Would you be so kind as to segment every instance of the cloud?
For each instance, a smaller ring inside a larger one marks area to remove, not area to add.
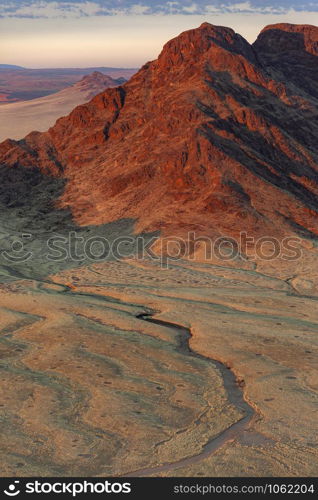
[[[271,6],[271,5],[264,6],[260,5],[256,7],[252,5],[250,1],[244,1],[246,2],[235,3],[228,5],[224,5],[220,7],[223,7],[222,13],[228,12],[229,13],[242,13],[251,14],[255,13],[268,14],[283,14],[289,11],[286,7],[280,6],[276,4]]]
[[[150,11],[150,7],[148,6],[141,5],[135,4],[137,5],[133,5],[130,9],[130,12],[131,14],[142,15],[146,14]]]
[[[193,5],[185,6],[183,8],[183,12],[185,12],[189,14],[195,14],[199,11],[198,6],[196,3],[191,4]]]
[[[250,2],[249,1],[245,1],[247,2],[236,3],[227,7],[228,10],[231,10],[231,12],[244,12],[253,10],[253,8]]]
[[[4,4],[0,3],[0,17],[45,18],[74,17],[90,16],[97,15],[100,11],[100,5],[94,2],[89,2],[89,1],[80,3],[66,2],[59,2],[55,1],[51,2],[41,1],[37,1],[33,2],[12,2],[9,4]]]
[[[284,14],[293,9],[297,11],[318,11],[318,0],[305,0],[301,3],[297,0],[248,0],[239,2],[231,0],[195,0],[171,1],[147,0],[71,0],[55,1],[33,0],[9,1],[0,0],[0,17],[33,18],[75,18],[91,16],[141,15],[173,15],[178,14],[199,15],[233,13],[260,14]]]

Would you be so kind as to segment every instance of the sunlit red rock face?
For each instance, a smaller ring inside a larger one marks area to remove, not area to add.
[[[317,232],[317,180],[318,162],[317,139],[318,135],[317,52],[318,28],[310,26],[276,25],[265,28],[253,46],[232,30],[205,23],[197,29],[188,31],[166,44],[158,59],[147,64],[125,85],[103,92],[84,105],[75,108],[68,117],[62,118],[46,133],[32,133],[21,142],[7,141],[0,145],[0,162],[6,166],[38,167],[43,173],[66,178],[66,188],[57,203],[62,207],[70,207],[76,221],[81,224],[98,224],[122,218],[136,218],[138,230],[160,229],[164,234],[181,234],[193,228],[203,233],[236,235],[240,230],[256,234],[284,234],[301,231],[308,235]]]

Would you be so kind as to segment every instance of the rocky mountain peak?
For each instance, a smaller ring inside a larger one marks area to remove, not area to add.
[[[315,56],[318,56],[318,27],[311,25],[298,25],[286,23],[267,25],[261,32],[254,44],[256,50],[263,53],[276,53],[283,54],[287,52],[306,52]]]
[[[117,84],[117,80],[114,79],[108,75],[106,75],[98,71],[95,71],[85,76],[77,83],[85,85],[92,85],[96,84],[101,85],[99,84],[111,85],[115,86]]]
[[[240,54],[250,60],[254,61],[254,54],[248,42],[240,35],[235,33],[233,29],[221,26],[218,26],[205,22],[200,27],[183,32],[178,36],[166,43],[158,59],[158,66],[166,71],[190,63],[196,65],[209,61],[212,62],[214,57],[223,50],[236,54]]]

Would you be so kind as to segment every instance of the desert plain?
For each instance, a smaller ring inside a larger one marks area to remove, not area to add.
[[[239,261],[228,264],[184,260],[173,262],[163,270],[157,262],[129,258],[66,269],[51,275],[25,279],[20,265],[1,267],[1,432],[6,439],[2,440],[1,469],[5,476],[93,475],[136,476],[314,476],[317,466],[317,320],[317,276],[311,272],[316,250],[304,242],[305,260],[297,263]]]

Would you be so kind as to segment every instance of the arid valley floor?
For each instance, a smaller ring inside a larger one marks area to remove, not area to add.
[[[306,263],[281,263],[279,272],[274,263],[237,263],[231,267],[188,261],[177,262],[162,271],[155,262],[132,260],[100,263],[64,271],[46,278],[20,280],[9,267],[2,268],[1,303],[1,435],[7,437],[2,442],[1,471],[4,476],[94,475],[187,476],[308,476],[316,474],[318,461],[317,444],[318,383],[317,364],[317,278],[312,272],[314,249],[306,248]],[[157,324],[144,320],[151,317],[159,320]]]

